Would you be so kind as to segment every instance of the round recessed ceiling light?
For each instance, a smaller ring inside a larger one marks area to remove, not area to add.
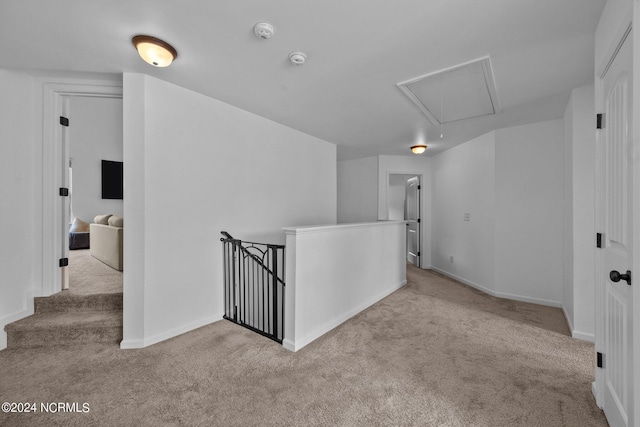
[[[146,62],[156,67],[166,67],[172,63],[177,56],[177,51],[171,45],[164,41],[151,36],[142,35],[138,35],[132,38],[132,43],[136,48],[141,58]]]
[[[254,32],[257,37],[261,39],[267,40],[271,38],[273,36],[274,32],[274,28],[271,24],[267,23],[257,23],[254,27]]]
[[[298,51],[294,51],[289,54],[289,59],[292,64],[296,65],[300,65],[304,64],[307,58],[306,54],[302,52]]]

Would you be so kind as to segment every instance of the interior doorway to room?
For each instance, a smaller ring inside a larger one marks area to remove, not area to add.
[[[89,232],[89,224],[93,222],[96,216],[109,214],[123,216],[122,179],[120,174],[120,196],[105,196],[105,188],[110,192],[112,187],[105,179],[105,161],[109,164],[118,163],[122,166],[123,154],[123,134],[122,97],[93,94],[69,94],[60,96],[61,125],[63,129],[61,133],[62,187],[69,189],[61,207],[62,211],[62,244],[63,256],[68,265],[61,268],[62,289],[70,289],[74,293],[88,294],[122,292],[122,272],[102,264],[91,257],[90,248],[93,238]]]
[[[413,174],[389,174],[387,193],[388,213],[389,220],[403,220],[407,221],[406,245],[406,253],[407,261],[420,268],[421,261],[420,259],[421,245],[421,193],[420,176]]]

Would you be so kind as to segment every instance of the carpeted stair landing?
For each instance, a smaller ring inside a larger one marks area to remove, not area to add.
[[[119,343],[122,339],[122,293],[113,293],[82,295],[75,294],[63,290],[61,293],[48,297],[35,298],[35,311],[33,315],[5,326],[8,348],[22,348],[56,346],[86,343]]]

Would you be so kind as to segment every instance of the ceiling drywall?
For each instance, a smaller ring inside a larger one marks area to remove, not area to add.
[[[426,155],[434,154],[497,128],[562,117],[571,89],[593,82],[594,31],[606,0],[286,0],[244,0],[240,1],[176,0],[0,0],[0,68],[116,73],[129,72],[146,73],[212,97],[337,144],[339,158],[346,159],[380,154],[409,155],[409,147],[419,141],[429,145]],[[442,133],[402,92],[395,84],[486,56],[490,56],[501,110],[498,114],[444,124]],[[130,41],[135,34],[148,34],[168,41],[180,52],[177,60],[167,69],[158,69],[141,62]],[[260,40],[252,33],[255,22],[267,21],[276,28],[271,40]],[[309,55],[305,66],[289,64],[288,54],[298,49]]]

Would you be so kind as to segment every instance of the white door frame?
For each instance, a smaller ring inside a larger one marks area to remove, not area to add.
[[[416,199],[417,197],[417,216],[416,223],[417,239],[416,246],[417,250],[415,255],[417,258],[417,265],[419,268],[422,264],[421,257],[422,259],[422,226],[421,222],[422,214],[422,192],[421,188],[422,184],[422,180],[420,176],[414,176],[405,182],[405,219],[406,221],[408,201],[407,187],[408,181],[417,180]],[[410,224],[407,222],[407,260],[413,264],[408,258],[409,254],[409,234]]]
[[[65,255],[61,253],[62,241],[62,233],[59,229],[62,222],[63,201],[59,194],[59,190],[67,173],[62,167],[64,159],[61,157],[69,155],[58,148],[63,145],[63,131],[58,118],[64,114],[64,100],[71,96],[77,96],[119,98],[123,97],[122,85],[79,84],[63,83],[45,83],[43,90],[43,127],[42,204],[42,287],[39,293],[36,289],[36,296],[48,296],[61,291],[62,287],[62,276],[58,261]],[[65,164],[69,164],[67,158]]]
[[[423,187],[425,182],[424,173],[408,171],[387,171],[384,189],[384,194],[385,200],[384,204],[385,208],[385,217],[379,219],[388,219],[389,205],[389,199],[388,195],[389,191],[389,181],[391,175],[408,175],[417,176],[420,182],[420,186]],[[420,268],[429,268],[425,265],[424,246],[425,242],[423,237],[425,233],[424,229],[426,223],[424,219],[425,211],[424,207],[425,199],[423,190],[421,187],[420,201],[420,207],[419,205],[421,219],[419,241],[421,255],[419,259]]]
[[[640,111],[640,54],[638,54],[640,46],[640,30],[636,29],[633,33],[633,44],[634,48],[633,61],[633,113],[635,117],[632,130],[633,170],[632,186],[633,190],[633,217],[632,221],[633,233],[633,250],[632,271],[635,276],[635,281],[632,280],[633,292],[633,299],[632,303],[633,311],[633,384],[633,401],[634,413],[630,425],[640,427],[640,285],[640,243],[640,119],[638,115]],[[640,2],[636,0],[633,4],[633,22],[640,22]]]

